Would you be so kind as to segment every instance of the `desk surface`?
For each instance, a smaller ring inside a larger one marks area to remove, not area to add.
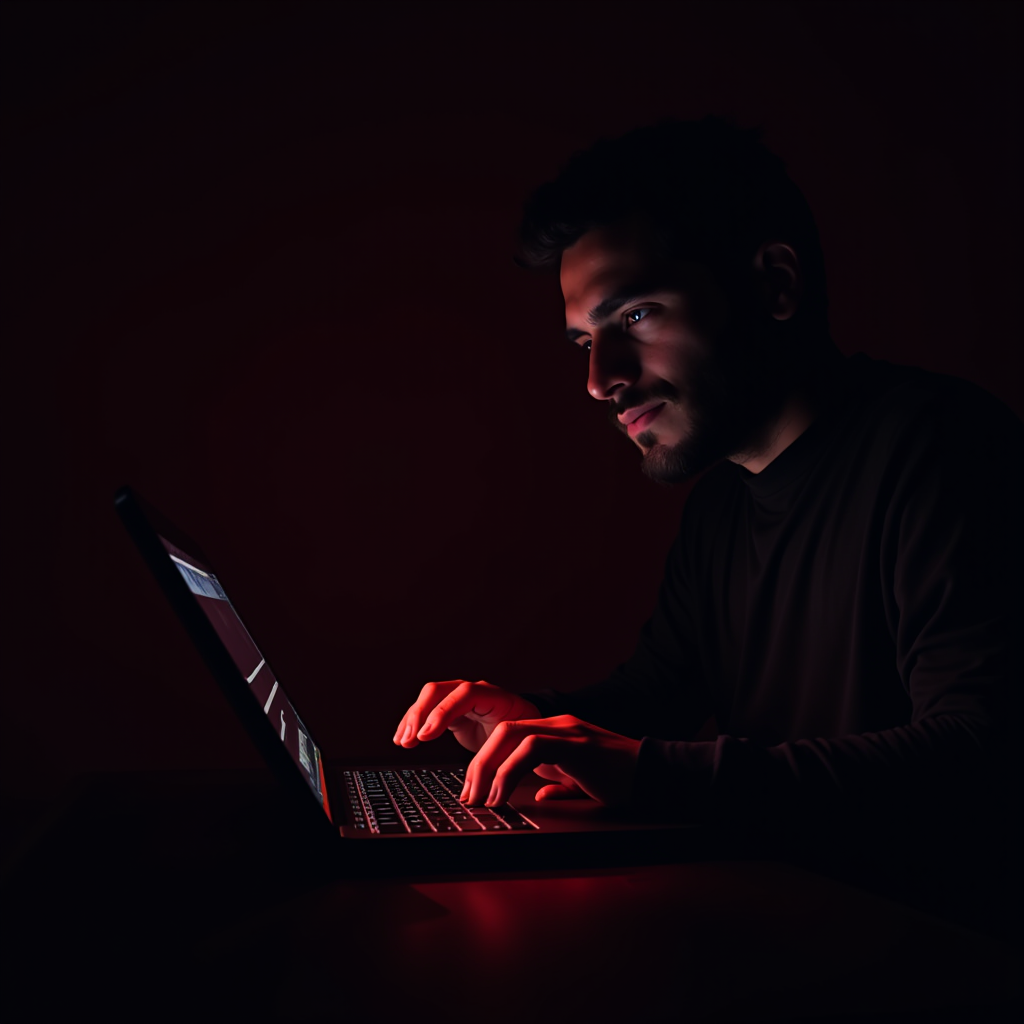
[[[54,826],[6,876],[3,893],[4,978],[0,1008],[6,1020],[327,1020],[359,1015],[388,1021],[414,1013],[417,1021],[545,1021],[1014,1020],[1021,1007],[1019,950],[788,864],[737,860],[582,871],[508,873],[484,878],[323,879],[304,872],[301,858],[273,852],[273,802],[253,818],[265,790],[225,784],[220,776],[182,777],[144,785],[151,797],[144,810],[118,786],[93,786],[57,819]]]

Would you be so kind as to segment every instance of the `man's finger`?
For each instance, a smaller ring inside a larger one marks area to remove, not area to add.
[[[528,744],[528,751],[533,751],[541,737],[562,736],[567,737],[574,733],[573,726],[560,723],[557,719],[523,719],[502,722],[494,730],[467,767],[466,781],[461,798],[471,805],[480,805],[487,801],[496,775],[505,763],[524,743]],[[523,769],[520,775],[542,763],[554,763],[556,759],[534,756],[528,767]]]
[[[421,729],[423,721],[438,703],[454,689],[465,682],[464,680],[450,680],[442,682],[429,682],[421,689],[419,697],[407,711],[396,732],[394,743],[410,749],[418,744],[417,734]]]
[[[470,713],[483,718],[495,711],[495,705],[509,698],[497,687],[485,687],[481,684],[463,681],[430,711],[422,725],[416,732],[417,738],[423,740],[434,738],[455,721]]]
[[[553,784],[540,787],[535,794],[535,800],[556,799],[585,799],[589,797],[570,775],[565,773],[557,764],[540,764],[533,769],[535,774]]]
[[[459,799],[472,806],[482,805],[490,789],[495,770],[519,743],[524,736],[537,729],[545,720],[519,720],[502,722],[496,727],[480,748],[467,767],[464,786]]]
[[[409,712],[408,711],[402,716],[393,738],[393,743],[397,744],[401,744],[407,725]]]
[[[578,741],[573,737],[544,735],[534,733],[525,737],[495,771],[490,791],[485,802],[486,806],[499,806],[507,802],[521,779],[539,763],[553,763],[560,754],[567,756]]]
[[[556,765],[546,764],[541,764],[534,768],[535,774],[544,779],[551,782],[562,783],[572,782],[571,778]]]
[[[411,724],[415,705],[406,710],[400,721],[393,739],[393,743],[401,745],[411,732]]]
[[[556,799],[589,799],[586,793],[574,782],[564,784],[553,784],[544,786],[537,790],[535,797],[537,801]]]

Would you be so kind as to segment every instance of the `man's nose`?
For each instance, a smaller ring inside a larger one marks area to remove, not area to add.
[[[636,354],[628,339],[614,333],[605,333],[599,336],[595,333],[591,338],[591,344],[587,390],[594,399],[608,400],[618,391],[631,386],[639,379],[641,368]]]

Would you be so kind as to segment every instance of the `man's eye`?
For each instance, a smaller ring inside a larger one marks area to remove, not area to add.
[[[645,307],[632,310],[625,314],[625,318],[627,325],[632,325],[638,322],[649,314],[650,308]]]
[[[590,353],[592,346],[592,342],[588,339],[582,343],[579,347],[586,353]]]

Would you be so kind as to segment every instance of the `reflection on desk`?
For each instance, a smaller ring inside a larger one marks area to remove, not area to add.
[[[506,873],[486,878],[327,879],[304,869],[302,856],[289,855],[285,821],[263,785],[202,775],[145,780],[145,806],[122,785],[93,786],[4,881],[4,1020],[324,1020],[345,1018],[432,1021],[545,1021],[1014,1020],[1021,1007],[1019,950],[791,865],[741,860],[580,871]]]

